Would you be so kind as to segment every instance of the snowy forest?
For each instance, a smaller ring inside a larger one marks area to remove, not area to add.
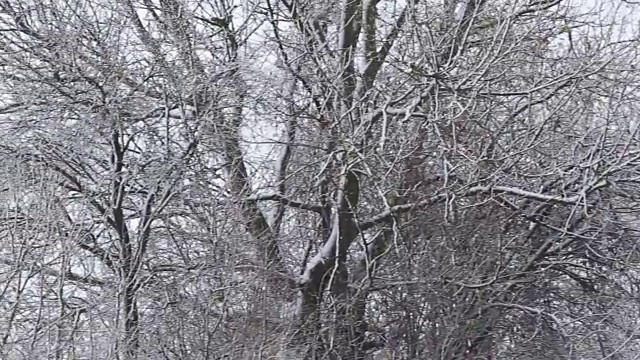
[[[640,2],[617,0],[0,0],[0,360],[481,360],[639,360],[640,356]]]

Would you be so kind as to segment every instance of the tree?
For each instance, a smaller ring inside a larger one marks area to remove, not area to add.
[[[607,1],[596,4],[609,12],[597,14],[585,5],[558,0],[531,2],[434,2],[265,0],[256,2],[161,0],[23,2],[0,0],[2,52],[2,194],[4,202],[0,255],[3,300],[2,358],[178,359],[251,358],[327,359],[447,359],[626,358],[637,352],[637,285],[636,214],[640,159],[638,144],[636,47],[638,39],[632,18],[621,17],[636,5]]]

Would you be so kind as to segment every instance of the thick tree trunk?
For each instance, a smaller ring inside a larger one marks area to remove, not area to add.
[[[301,279],[301,301],[298,316],[298,327],[294,336],[293,343],[297,346],[304,344],[319,344],[319,332],[321,324],[319,315],[322,295],[327,285],[331,284],[330,292],[336,303],[334,310],[337,319],[346,318],[348,277],[345,265],[346,254],[348,249],[358,234],[358,230],[354,220],[354,212],[359,200],[359,178],[352,170],[345,170],[348,172],[342,178],[338,199],[339,206],[332,222],[331,233],[318,254],[309,261]],[[330,350],[334,353],[347,351],[351,344],[344,321],[335,322],[335,327],[332,331],[334,342],[337,346]],[[305,351],[306,355],[319,352],[319,347],[314,347]]]
[[[119,360],[133,360],[137,359],[139,350],[139,318],[135,287],[131,284],[129,280],[125,278],[122,282],[121,291],[119,295],[119,331],[118,352]]]

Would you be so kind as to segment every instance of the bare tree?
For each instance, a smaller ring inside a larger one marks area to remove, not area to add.
[[[5,1],[0,1],[2,120],[0,195],[3,199],[0,254],[2,315],[1,358],[108,359],[540,359],[545,358],[626,359],[637,353],[638,312],[637,197],[640,163],[637,112],[637,30],[630,14],[636,5],[608,0],[589,5],[560,0],[501,2],[472,1],[438,2],[264,0],[243,2],[167,0],[79,1]]]

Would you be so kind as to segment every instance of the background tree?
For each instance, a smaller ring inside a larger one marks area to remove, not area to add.
[[[269,0],[248,2],[164,0],[84,1],[5,1],[0,1],[2,118],[0,195],[3,199],[0,251],[2,318],[0,357],[10,359],[54,358],[59,359],[463,359],[632,358],[638,351],[638,256],[636,242],[640,155],[637,120],[637,29],[632,15],[636,5],[610,0],[586,4],[558,0],[532,2],[336,1]]]

